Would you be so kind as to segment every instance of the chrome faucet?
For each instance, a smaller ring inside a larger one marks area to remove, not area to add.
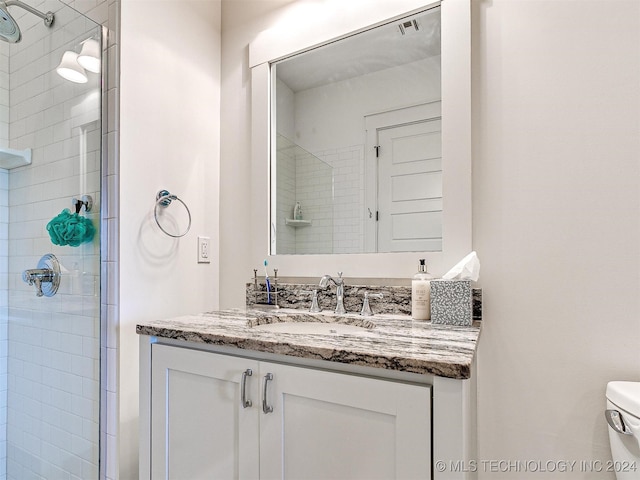
[[[336,307],[333,313],[340,314],[345,314],[346,312],[344,305],[344,281],[342,277],[342,272],[338,272],[338,278],[336,279],[329,275],[325,275],[321,278],[319,283],[319,287],[323,289],[327,288],[330,281],[336,285],[336,301],[337,299]]]

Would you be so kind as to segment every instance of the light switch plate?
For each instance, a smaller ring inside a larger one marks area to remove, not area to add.
[[[198,263],[211,263],[210,256],[211,255],[210,248],[210,237],[198,236],[198,247],[197,252],[198,258]]]

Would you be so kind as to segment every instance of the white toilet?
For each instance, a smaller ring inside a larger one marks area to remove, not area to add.
[[[606,391],[607,405],[605,416],[609,425],[608,430],[613,461],[612,465],[607,465],[609,471],[615,471],[617,480],[636,480],[640,478],[640,382],[613,381],[608,383]]]

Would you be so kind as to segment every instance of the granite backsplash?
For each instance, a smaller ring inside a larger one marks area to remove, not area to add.
[[[362,306],[365,291],[383,295],[382,299],[370,298],[369,303],[374,314],[411,314],[411,286],[380,286],[346,285],[344,289],[344,306],[348,313],[359,313]],[[336,286],[323,290],[314,284],[278,283],[276,292],[275,285],[271,285],[272,295],[272,303],[276,301],[279,307],[309,310],[314,290],[318,289],[318,304],[324,310],[334,310],[336,303]],[[246,302],[247,306],[266,303],[266,287],[264,283],[258,283],[258,289],[256,293],[253,283],[246,283]],[[482,289],[474,288],[472,292],[473,296],[473,320],[482,320]]]

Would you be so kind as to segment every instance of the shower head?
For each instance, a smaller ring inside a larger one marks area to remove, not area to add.
[[[6,41],[10,43],[18,43],[21,39],[21,33],[19,27],[17,23],[9,13],[4,3],[0,3],[0,39]]]
[[[43,13],[19,0],[9,0],[5,1],[0,1],[0,40],[15,44],[21,40],[21,34],[19,26],[13,17],[9,13],[7,7],[10,6],[17,6],[43,19],[45,26],[49,27],[53,24],[54,18],[54,14],[50,11],[46,13]]]

